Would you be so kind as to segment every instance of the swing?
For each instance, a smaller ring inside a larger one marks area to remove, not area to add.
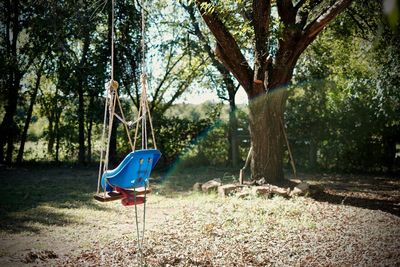
[[[114,80],[114,25],[112,29],[111,66],[111,80],[107,87],[107,91],[104,115],[103,129],[101,142],[102,146],[100,157],[97,191],[94,198],[101,202],[106,202],[120,200],[123,205],[128,206],[146,203],[146,194],[152,192],[148,187],[150,174],[152,170],[161,156],[161,152],[157,150],[154,132],[147,96],[147,78],[145,72],[145,44],[144,31],[145,33],[144,9],[142,12],[142,49],[143,53],[142,62],[141,88],[142,92],[138,112],[138,116],[135,122],[127,122],[123,111],[118,93],[118,82]],[[110,141],[114,117],[120,120],[124,126],[132,152],[127,155],[116,168],[108,170]],[[147,131],[147,119],[150,126],[152,137],[152,142],[153,148],[148,148]],[[133,144],[130,135],[129,128],[132,124],[136,124],[135,136]],[[142,145],[141,149],[136,150],[136,145],[139,135],[139,125],[141,125],[141,140]],[[112,1],[112,22],[114,22],[114,1]],[[116,114],[116,106],[119,107],[120,114]],[[142,8],[144,3],[142,0]],[[105,140],[107,134],[107,141]]]
[[[135,210],[136,233],[137,239],[137,251],[136,255],[139,266],[145,266],[144,257],[142,248],[144,239],[146,211],[146,195],[152,191],[149,188],[149,178],[152,170],[161,156],[161,152],[157,149],[153,126],[147,96],[147,89],[145,41],[145,0],[141,0],[142,18],[142,54],[141,94],[137,120],[134,122],[126,122],[125,117],[120,101],[118,93],[118,82],[114,80],[114,41],[115,37],[114,28],[114,18],[115,0],[111,0],[112,6],[111,15],[112,13],[111,48],[111,80],[107,86],[101,146],[100,160],[98,176],[97,192],[94,196],[95,199],[101,202],[120,200],[123,206],[134,206]],[[125,157],[117,167],[112,170],[108,169],[110,144],[114,118],[120,120],[124,126],[131,150]],[[139,230],[138,207],[139,204],[143,204],[143,212],[142,231]],[[147,122],[149,123],[152,136],[152,143],[153,148],[148,148],[147,131]],[[139,137],[139,125],[141,125],[141,149],[136,150],[136,144]],[[136,123],[134,141],[131,140],[129,128]],[[116,106],[119,106],[120,115],[116,113]]]
[[[145,150],[138,150],[134,152],[129,153],[121,163],[115,169],[106,171],[102,176],[101,185],[106,191],[111,192],[115,187],[124,188],[134,188],[145,187],[145,185],[148,180],[151,171],[157,162],[161,155],[160,150],[152,149]]]

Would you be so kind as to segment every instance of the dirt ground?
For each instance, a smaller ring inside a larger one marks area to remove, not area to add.
[[[287,200],[279,197],[268,199],[251,197],[246,199],[230,198],[221,199],[214,195],[204,195],[191,192],[190,185],[195,181],[204,181],[218,177],[228,182],[233,176],[224,170],[198,169],[168,175],[161,183],[155,183],[146,208],[146,241],[144,247],[144,258],[148,266],[350,266],[400,266],[400,177],[314,174],[301,174],[299,178],[324,187],[323,191],[312,197],[300,197]],[[21,169],[0,169],[0,180],[3,185],[0,190],[0,266],[136,266],[137,256],[134,211],[133,207],[123,207],[118,201],[104,204],[92,200],[97,180],[96,168],[47,167],[37,168]],[[139,215],[144,210],[140,206]]]

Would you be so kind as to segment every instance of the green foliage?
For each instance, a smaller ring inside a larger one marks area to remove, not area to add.
[[[374,37],[372,32],[360,34],[354,27],[346,34],[337,31],[335,24],[319,38],[301,58],[299,66],[296,71],[296,76],[286,115],[290,138],[294,149],[295,158],[300,166],[308,168],[314,168],[333,169],[345,171],[392,171],[396,170],[395,153],[396,143],[400,142],[398,135],[400,131],[399,107],[400,97],[398,92],[399,80],[400,51],[397,47],[398,35],[390,33],[389,28],[381,32],[382,36]],[[337,23],[348,23],[347,17]],[[382,29],[379,23],[374,30]],[[347,35],[352,36],[351,41],[347,40]]]
[[[154,122],[156,132],[158,147],[163,153],[165,161],[164,163],[168,164],[178,159],[179,156],[183,154],[188,150],[193,148],[199,139],[208,132],[218,118],[219,116],[220,109],[218,106],[209,110],[204,118],[192,120],[188,118],[170,117],[155,117]]]

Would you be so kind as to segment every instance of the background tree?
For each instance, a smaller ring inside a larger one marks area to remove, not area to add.
[[[210,60],[212,65],[217,71],[220,78],[216,80],[212,78],[216,75],[210,70],[207,76],[209,76],[211,81],[215,81],[215,89],[220,99],[228,101],[229,105],[228,139],[229,143],[228,156],[228,160],[233,167],[236,167],[240,161],[239,147],[239,143],[237,131],[238,125],[236,114],[237,106],[236,108],[235,97],[238,90],[239,86],[235,84],[235,81],[228,69],[218,60],[211,47],[211,41],[202,29],[197,17],[194,6],[189,4],[181,3],[182,7],[185,9],[189,16],[189,24],[190,28],[188,30],[191,34],[197,37],[197,40],[191,45],[191,49],[198,53],[206,53]]]
[[[393,89],[397,86],[397,66],[398,52],[392,45],[398,34],[390,29],[381,11],[381,4],[377,2],[355,4],[312,44],[310,48],[300,57],[293,84],[293,93],[290,97],[286,117],[297,163],[303,167],[312,168],[333,169],[337,171],[390,172],[396,169],[396,146],[399,142],[394,133],[399,132],[398,123],[398,105],[400,97]]]
[[[1,164],[5,160],[6,164],[11,164],[14,145],[14,140],[18,133],[17,125],[14,118],[17,108],[18,98],[20,91],[20,83],[25,70],[23,69],[27,66],[21,66],[22,62],[21,56],[18,52],[19,48],[17,45],[22,29],[22,24],[26,22],[21,20],[26,18],[21,14],[23,7],[19,1],[13,1],[9,0],[2,4],[2,26],[3,24],[2,31],[4,43],[3,50],[4,51],[5,87],[3,92],[5,95],[5,113],[0,128],[0,160]],[[4,151],[6,145],[6,155],[4,159]]]

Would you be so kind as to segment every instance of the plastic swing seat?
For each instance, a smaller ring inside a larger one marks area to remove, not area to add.
[[[148,182],[151,171],[161,157],[161,152],[156,149],[148,149],[144,150],[137,150],[128,154],[120,164],[114,169],[105,171],[101,178],[101,187],[108,193],[98,193],[94,198],[103,202],[121,199],[125,200],[125,204],[130,205],[135,204],[133,196],[134,192],[136,192],[136,204],[143,204],[144,198],[140,196],[151,191],[149,190],[145,191],[145,186]],[[130,199],[130,202],[126,201]]]

